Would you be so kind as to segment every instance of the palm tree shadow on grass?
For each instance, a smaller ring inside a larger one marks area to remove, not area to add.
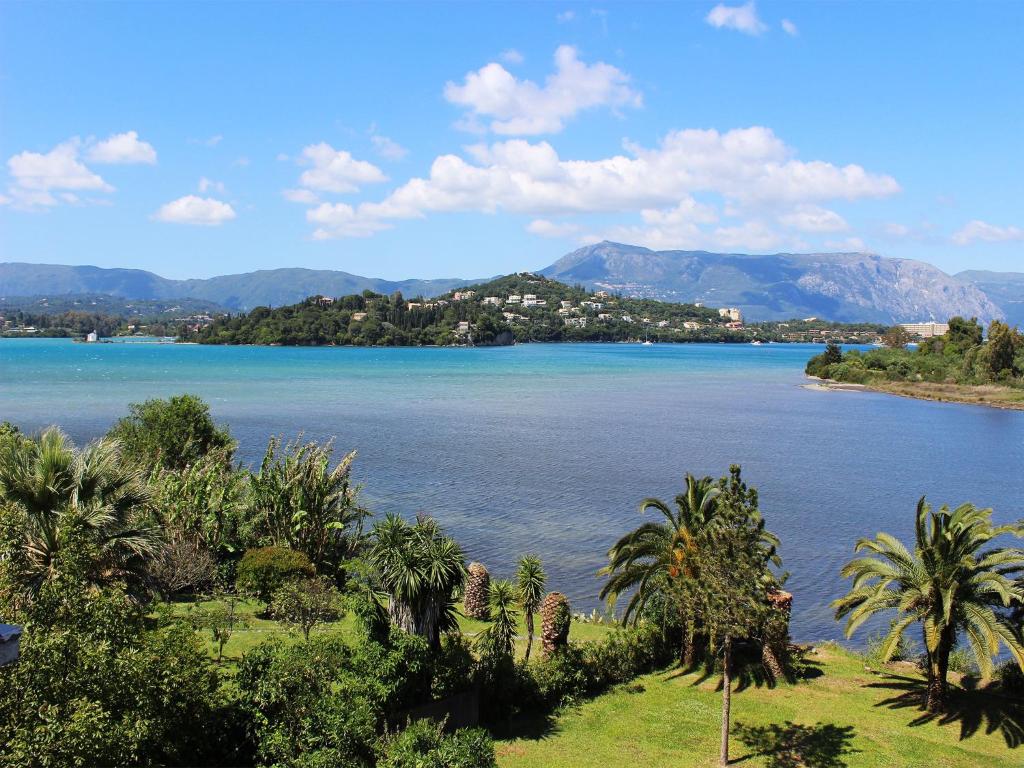
[[[851,742],[856,730],[851,726],[841,726],[829,723],[817,723],[811,726],[786,721],[783,725],[750,726],[737,722],[733,728],[733,735],[753,752],[731,762],[740,763],[755,757],[765,757],[768,768],[843,768],[847,765],[843,758],[859,751],[852,748]]]
[[[989,688],[971,690],[950,686],[945,712],[929,713],[925,708],[927,686],[923,679],[886,673],[880,682],[870,683],[867,687],[892,691],[893,695],[877,703],[879,707],[916,710],[918,714],[908,725],[917,726],[932,722],[944,725],[959,723],[961,740],[969,738],[982,730],[987,734],[1000,732],[1009,748],[1016,748],[1024,744],[1024,699],[1005,695]]]

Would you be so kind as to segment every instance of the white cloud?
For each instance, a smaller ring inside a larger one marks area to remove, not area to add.
[[[890,237],[899,238],[903,238],[909,236],[911,233],[911,228],[906,225],[899,223],[888,223],[883,226],[883,232]]]
[[[556,14],[556,20],[560,23],[566,23],[574,20],[576,16],[575,11],[571,10],[567,10]]]
[[[522,53],[515,49],[507,49],[501,53],[500,57],[506,64],[515,65],[523,63],[525,59]]]
[[[298,203],[307,204],[314,204],[319,202],[318,196],[310,190],[306,189],[286,189],[281,192],[287,201]]]
[[[223,194],[225,191],[225,185],[221,182],[212,180],[205,177],[201,177],[198,184],[198,189],[200,193],[205,193],[211,190]]]
[[[781,23],[781,27],[785,33],[792,37],[799,36],[799,30],[795,23],[788,19],[783,19]]]
[[[211,198],[204,198],[193,195],[187,195],[165,204],[152,217],[162,222],[207,226],[216,226],[236,218],[236,213],[230,204]]]
[[[857,165],[837,166],[824,161],[802,161],[768,128],[754,127],[724,132],[694,129],[670,132],[654,149],[626,142],[626,153],[596,160],[564,160],[547,141],[534,143],[520,139],[467,147],[468,159],[452,154],[436,157],[427,178],[412,178],[381,201],[346,207],[340,219],[325,217],[316,221],[321,227],[320,237],[331,236],[331,221],[341,221],[336,237],[357,229],[364,236],[394,220],[422,217],[431,212],[473,211],[490,213],[502,211],[543,217],[601,212],[640,213],[648,227],[668,227],[673,215],[694,225],[711,223],[714,210],[691,199],[693,194],[710,194],[724,199],[727,216],[784,208],[795,224],[818,227],[815,231],[833,231],[842,219],[838,215],[815,206],[822,201],[885,197],[899,191],[899,184],[890,176],[871,173]],[[764,233],[745,232],[746,242],[764,242]],[[721,236],[726,243],[734,235],[727,226]]]
[[[310,209],[306,215],[307,221],[319,225],[313,234],[314,239],[323,240],[341,237],[368,237],[380,231],[391,228],[392,225],[379,219],[360,216],[352,206],[344,203],[329,204],[324,203],[314,209]]]
[[[378,155],[388,160],[397,161],[402,159],[409,153],[408,149],[404,147],[397,142],[388,137],[377,134],[371,135],[371,140]]]
[[[575,234],[579,232],[579,226],[570,222],[555,222],[545,219],[535,219],[528,224],[526,228],[529,233],[543,237],[554,238],[564,238]]]
[[[469,112],[458,125],[473,130],[484,120],[490,120],[489,129],[495,133],[509,135],[529,135],[560,132],[565,122],[583,110],[599,107],[640,107],[643,97],[629,86],[629,77],[614,66],[601,62],[589,65],[579,60],[577,50],[571,46],[559,46],[554,55],[556,71],[547,77],[543,86],[528,80],[519,80],[498,63],[492,62],[466,76],[463,84],[447,83],[443,94],[450,103],[469,108]]]
[[[740,6],[728,6],[723,3],[716,5],[707,15],[705,19],[707,23],[716,28],[727,28],[751,35],[759,35],[767,30],[767,26],[758,18],[754,2],[752,1]]]
[[[79,154],[82,143],[77,137],[57,145],[47,153],[24,151],[9,158],[7,162],[11,182],[6,196],[12,206],[24,209],[33,209],[57,205],[60,198],[53,193],[68,190],[81,191],[112,192],[114,188],[80,161]]]
[[[234,165],[244,168],[249,166],[251,162],[249,157],[245,156],[240,156],[234,161]]]
[[[157,153],[151,144],[140,140],[137,131],[129,131],[113,135],[104,140],[93,145],[88,149],[87,158],[91,162],[103,164],[155,164],[157,160]]]
[[[825,246],[830,249],[835,251],[864,253],[862,252],[870,252],[862,239],[858,237],[850,237],[842,240],[829,240],[825,242]]]
[[[848,230],[849,226],[842,216],[835,212],[815,205],[802,205],[790,212],[780,216],[779,221],[786,227],[804,232],[813,233],[840,232]]]
[[[203,145],[209,147],[216,147],[223,139],[223,135],[217,134],[204,139],[189,139],[189,143]]]
[[[952,235],[952,241],[959,245],[967,245],[975,241],[992,242],[1024,241],[1024,229],[1016,226],[998,226],[979,220],[972,220]]]
[[[301,186],[314,190],[326,192],[347,193],[358,191],[359,185],[369,183],[379,183],[387,181],[387,176],[376,166],[368,162],[355,159],[349,152],[335,149],[326,143],[321,143],[304,147],[299,162],[313,166],[301,174],[299,182]]]

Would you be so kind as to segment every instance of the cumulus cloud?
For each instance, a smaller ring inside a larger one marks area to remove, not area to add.
[[[795,23],[788,19],[783,19],[781,23],[781,27],[786,34],[792,37],[799,36],[799,30]]]
[[[571,10],[565,10],[567,11],[556,13],[556,20],[560,23],[566,23],[574,20],[576,16],[575,11]]]
[[[158,155],[152,145],[139,139],[139,135],[135,130],[127,132],[113,135],[104,140],[92,145],[87,152],[87,159],[92,162],[100,164],[156,164]]]
[[[59,193],[65,191],[113,192],[113,187],[86,166],[78,157],[83,143],[77,137],[57,145],[47,153],[24,151],[9,158],[7,165],[11,181],[6,198],[11,206],[26,209],[56,206],[62,198]]]
[[[522,53],[515,49],[507,49],[501,53],[500,58],[506,63],[513,65],[521,64],[525,60]]]
[[[909,236],[911,233],[911,228],[906,225],[900,223],[892,222],[893,223],[888,223],[883,226],[883,232],[888,236],[896,238],[903,238]]]
[[[444,90],[445,98],[451,103],[469,109],[458,126],[474,130],[486,120],[492,132],[505,135],[530,135],[561,132],[566,121],[584,110],[600,107],[638,107],[642,105],[642,95],[630,88],[628,76],[616,67],[602,62],[589,65],[579,60],[576,48],[565,45],[555,51],[555,72],[547,77],[544,84],[518,79],[496,61],[466,75],[463,84],[447,83]]]
[[[161,222],[207,226],[216,226],[236,218],[236,213],[230,204],[211,198],[205,198],[194,195],[187,195],[165,204],[152,217]]]
[[[555,222],[545,219],[535,219],[528,224],[526,228],[528,232],[537,236],[552,238],[564,238],[578,233],[580,229],[578,225],[570,222]]]
[[[477,211],[491,213],[501,211],[544,217],[602,212],[640,213],[648,227],[667,226],[673,216],[696,225],[709,223],[714,211],[690,198],[706,193],[724,199],[728,213],[783,208],[793,223],[818,228],[813,231],[835,231],[841,216],[814,206],[823,201],[884,197],[900,190],[892,176],[872,173],[857,165],[837,166],[824,161],[802,161],[768,128],[754,127],[723,132],[693,129],[670,132],[653,148],[626,142],[625,153],[596,160],[565,160],[547,143],[517,139],[468,147],[467,158],[452,154],[436,157],[426,178],[412,178],[379,202],[368,202],[309,220],[319,225],[317,237],[347,236],[355,230],[365,237],[399,219],[420,218],[431,212]],[[727,226],[722,233],[724,243],[733,235]],[[754,233],[747,231],[748,242],[755,242]]]
[[[375,134],[371,136],[371,141],[378,155],[388,160],[397,161],[403,159],[408,153],[408,149],[386,136]]]
[[[998,226],[979,220],[972,220],[952,235],[952,241],[959,245],[967,245],[975,241],[990,242],[1001,242],[1024,241],[1024,229],[1016,226]]]
[[[759,35],[767,30],[767,25],[762,22],[757,15],[755,3],[752,1],[740,6],[729,6],[722,3],[715,6],[705,17],[706,22],[716,28],[723,28],[732,29],[750,35]]]
[[[356,192],[361,184],[387,182],[387,176],[376,166],[366,161],[357,160],[347,151],[336,149],[324,142],[303,148],[299,162],[312,167],[302,173],[299,181],[300,185],[308,189],[325,192],[344,193]]]
[[[814,205],[802,205],[792,211],[780,216],[779,221],[786,227],[809,233],[821,233],[845,231],[850,227],[843,217],[836,212]]]

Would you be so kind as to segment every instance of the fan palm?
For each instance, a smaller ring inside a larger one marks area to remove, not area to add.
[[[388,597],[388,611],[391,622],[406,632],[423,636],[434,646],[440,644],[440,633],[457,630],[455,595],[464,582],[466,570],[464,554],[455,540],[442,534],[436,521],[425,517],[419,518],[415,524],[410,524],[400,517],[390,514],[373,528],[369,558]]]
[[[529,661],[534,635],[534,615],[539,609],[545,595],[546,585],[546,576],[540,558],[534,555],[525,555],[519,560],[516,576],[516,586],[520,604],[525,614],[527,634],[527,644],[525,654],[525,661]]]
[[[686,606],[685,587],[692,580],[694,556],[701,531],[713,521],[716,511],[716,501],[722,491],[711,477],[699,478],[687,473],[685,491],[674,498],[674,508],[657,498],[647,498],[640,503],[640,513],[653,510],[664,518],[659,522],[646,522],[619,539],[608,552],[609,562],[598,574],[609,577],[600,593],[601,599],[607,599],[613,606],[621,595],[632,592],[623,614],[624,622],[635,622],[657,597],[677,608],[686,630],[686,663],[692,663],[694,651],[694,625]]]
[[[81,528],[94,551],[88,579],[96,586],[120,580],[134,588],[145,582],[147,562],[160,550],[159,532],[146,520],[146,508],[151,496],[141,471],[122,459],[119,442],[102,439],[79,451],[60,429],[48,428],[38,438],[4,442],[0,447],[0,497],[21,508],[25,516],[24,546],[28,585],[35,590],[56,572],[63,533],[73,519]]]
[[[1024,549],[994,546],[995,540],[1005,534],[1024,536],[1024,523],[996,526],[991,522],[992,510],[964,504],[951,511],[945,506],[934,512],[922,497],[916,506],[915,549],[911,553],[898,539],[884,532],[858,541],[854,550],[868,555],[851,560],[842,570],[843,577],[853,579],[849,594],[833,603],[837,619],[847,618],[846,633],[849,637],[866,619],[889,610],[898,614],[882,644],[882,657],[888,659],[896,650],[905,630],[915,623],[921,623],[928,664],[927,710],[934,712],[944,709],[949,657],[962,632],[984,677],[992,675],[992,661],[1001,643],[1024,669],[1024,648],[1019,634],[999,610],[1024,601],[1024,589],[1012,578],[1024,571]]]

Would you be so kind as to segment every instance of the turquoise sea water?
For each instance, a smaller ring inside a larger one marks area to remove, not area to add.
[[[135,401],[189,391],[206,398],[216,418],[230,425],[244,461],[257,462],[271,433],[335,439],[338,450],[359,449],[356,473],[373,511],[426,512],[438,518],[492,574],[508,575],[518,555],[532,550],[544,557],[552,587],[568,593],[576,611],[598,607],[596,573],[612,540],[641,521],[636,504],[648,494],[670,499],[681,487],[683,472],[722,475],[733,462],[742,463],[747,481],[758,487],[767,524],[783,539],[782,553],[795,597],[792,634],[805,642],[841,636],[826,605],[843,590],[838,571],[858,537],[884,530],[909,537],[914,505],[922,493],[938,503],[970,501],[995,508],[998,519],[1024,517],[1024,413],[927,402],[870,393],[820,392],[803,389],[803,365],[820,347],[797,345],[530,345],[485,349],[397,349],[216,347],[145,344],[87,345],[41,340],[0,340],[0,416],[29,430],[60,423],[78,442],[98,437]]]

